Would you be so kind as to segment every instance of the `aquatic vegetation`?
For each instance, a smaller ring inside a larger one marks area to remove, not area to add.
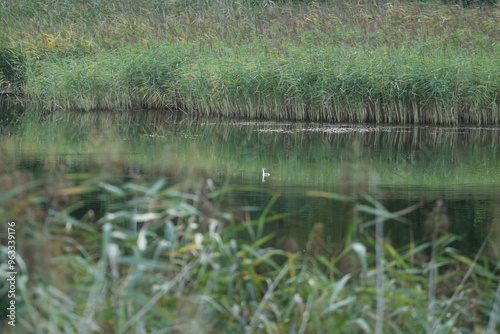
[[[128,332],[161,330],[165,332],[247,333],[366,332],[446,332],[452,329],[483,331],[496,328],[495,290],[499,284],[498,259],[487,256],[487,240],[472,260],[450,247],[455,238],[440,227],[448,219],[439,201],[428,217],[430,238],[412,241],[409,245],[395,249],[389,239],[380,237],[372,226],[394,220],[404,224],[404,215],[418,206],[391,213],[367,195],[352,197],[326,193],[309,193],[314,197],[348,202],[354,207],[353,220],[341,246],[332,254],[321,238],[322,222],[311,229],[306,252],[289,252],[273,246],[274,234],[264,233],[264,226],[276,218],[270,210],[278,197],[274,196],[258,218],[238,220],[229,212],[218,209],[230,197],[231,189],[214,189],[206,176],[170,187],[163,179],[149,183],[138,180],[121,184],[110,180],[68,174],[60,178],[60,183],[47,185],[48,190],[29,188],[15,192],[2,188],[2,202],[32,193],[15,212],[2,212],[2,218],[23,221],[18,230],[19,249],[18,292],[21,296],[17,311],[18,326],[27,332],[77,332],[85,328],[89,331]],[[79,195],[100,192],[99,199],[107,202],[105,211],[100,215],[91,206],[79,220],[71,214],[81,201]],[[433,231],[430,221],[437,223]]]
[[[26,59],[21,68],[26,79],[20,86],[30,101],[41,104],[45,109],[109,109],[158,108],[198,115],[219,115],[255,118],[391,123],[478,124],[498,124],[500,120],[498,102],[499,88],[498,11],[496,7],[468,8],[430,3],[360,4],[322,2],[272,2],[261,4],[250,1],[172,2],[143,1],[139,4],[125,0],[121,1],[83,3],[70,0],[62,1],[53,6],[44,6],[35,1],[26,0],[14,3],[2,3],[2,26],[9,27],[0,33],[0,49],[2,54],[19,53]],[[0,59],[0,68],[6,68],[6,62]]]
[[[45,107],[51,109],[82,109],[86,110],[143,107],[179,110],[192,114],[275,119],[315,120],[342,122],[415,123],[455,124],[460,123],[497,124],[500,120],[496,104],[498,83],[493,74],[499,63],[487,62],[470,74],[462,66],[466,59],[449,60],[427,65],[422,58],[405,55],[402,51],[388,59],[384,58],[385,51],[372,53],[370,57],[354,56],[342,62],[342,53],[319,57],[296,54],[286,60],[261,59],[257,64],[253,63],[256,57],[249,59],[221,60],[214,58],[207,64],[208,56],[199,62],[182,60],[192,56],[193,51],[183,50],[178,47],[163,46],[140,52],[124,49],[115,55],[105,54],[57,63],[45,63],[39,75],[28,80],[27,94],[36,100],[43,101]],[[475,59],[478,65],[485,59]]]

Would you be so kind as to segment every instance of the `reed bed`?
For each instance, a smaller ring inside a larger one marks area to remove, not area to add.
[[[273,233],[265,233],[267,223],[277,218],[272,209],[276,195],[257,218],[238,220],[229,212],[217,208],[231,198],[231,189],[214,189],[205,177],[170,187],[163,179],[147,184],[137,181],[120,184],[110,180],[67,174],[56,183],[37,188],[28,185],[20,188],[10,182],[1,200],[6,203],[32,194],[12,211],[2,211],[2,218],[23,221],[17,229],[18,259],[17,292],[20,296],[17,306],[17,328],[27,333],[49,332],[54,333],[110,332],[215,333],[365,333],[477,332],[494,331],[497,325],[495,291],[498,285],[498,257],[494,256],[497,233],[492,233],[473,259],[465,257],[450,246],[456,237],[448,233],[449,219],[438,200],[424,223],[427,237],[396,250],[374,227],[390,221],[402,224],[404,214],[412,211],[412,206],[393,214],[366,194],[349,197],[313,191],[308,196],[342,202],[352,207],[352,223],[342,244],[332,251],[322,239],[322,223],[312,229],[304,252],[276,246]],[[101,215],[90,209],[78,220],[72,214],[86,196],[97,192],[107,203]],[[24,183],[25,177],[13,179]],[[2,259],[7,249],[1,247]]]
[[[488,62],[478,59],[473,71],[467,72],[463,67],[466,58],[428,64],[425,59],[400,52],[398,56],[392,55],[390,59],[384,58],[385,51],[371,52],[370,57],[341,53],[321,57],[298,54],[287,59],[274,59],[253,57],[249,59],[220,59],[208,56],[196,61],[193,47],[179,50],[179,47],[161,46],[139,52],[123,49],[112,55],[106,53],[80,59],[44,64],[39,75],[27,84],[27,94],[34,99],[44,101],[44,106],[50,109],[128,109],[139,106],[183,111],[191,114],[276,119],[311,120],[342,122],[368,122],[404,124],[413,123],[455,124],[460,123],[499,124],[500,116],[497,107],[498,83],[495,74],[499,61]]]
[[[394,3],[385,5],[326,2],[262,3],[221,1],[188,3],[182,1],[166,2],[142,1],[140,5],[123,1],[79,3],[71,10],[72,0],[62,1],[58,5],[41,7],[33,1],[25,0],[18,4],[3,4],[2,25],[8,27],[0,35],[4,73],[0,78],[6,87],[14,82],[12,73],[19,72],[16,83],[31,101],[49,109],[129,109],[138,107],[166,109],[200,115],[220,115],[259,118],[361,122],[455,124],[459,123],[498,124],[500,120],[498,104],[500,63],[498,55],[499,13],[497,7],[471,8],[436,4]]]

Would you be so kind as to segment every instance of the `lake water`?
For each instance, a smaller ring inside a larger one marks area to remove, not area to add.
[[[0,121],[2,173],[8,174],[16,170],[30,171],[40,178],[56,174],[81,172],[93,168],[103,174],[124,175],[131,172],[153,180],[163,177],[172,183],[205,170],[217,187],[228,186],[239,188],[233,194],[232,202],[255,219],[276,194],[280,195],[270,209],[270,214],[287,213],[266,227],[267,231],[275,231],[279,237],[293,238],[300,249],[304,248],[309,234],[319,222],[324,225],[324,239],[333,247],[341,242],[352,216],[352,204],[324,198],[325,193],[313,197],[312,191],[346,195],[367,194],[384,205],[391,213],[422,202],[421,206],[406,216],[407,223],[388,222],[388,236],[397,246],[424,237],[426,218],[441,198],[451,222],[451,231],[462,237],[457,245],[466,253],[471,253],[480,246],[495,216],[500,213],[500,164],[500,127],[466,127],[398,126],[306,123],[203,118],[193,119],[180,115],[170,116],[162,112],[134,112],[56,113],[38,115],[12,107],[4,107]],[[262,178],[263,166],[271,174]]]

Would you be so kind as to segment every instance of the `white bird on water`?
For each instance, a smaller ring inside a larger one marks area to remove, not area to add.
[[[270,173],[266,172],[267,169],[266,168],[262,168],[262,175],[263,177],[267,177],[270,176]]]

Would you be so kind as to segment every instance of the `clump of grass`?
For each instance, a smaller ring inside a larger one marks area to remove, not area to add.
[[[159,108],[175,107],[178,102],[175,98],[175,91],[172,82],[173,74],[183,51],[174,53],[177,48],[169,49],[157,48],[147,51],[143,50],[138,53],[134,51],[123,49],[117,52],[96,55],[75,60],[65,60],[55,63],[45,63],[40,69],[39,75],[30,78],[27,93],[36,100],[43,101],[44,108],[53,109],[81,109],[85,110],[106,109],[127,109],[140,107]]]
[[[19,88],[22,87],[25,82],[26,77],[24,69],[25,55],[17,50],[9,48],[5,48],[0,45],[0,93],[4,94],[9,93],[19,93]]]
[[[55,188],[52,193],[60,198],[98,191],[108,204],[102,217],[87,214],[78,221],[70,216],[70,207],[53,205],[57,201],[40,198],[30,205],[27,200],[24,208],[37,207],[36,203],[51,203],[42,227],[33,216],[19,232],[18,239],[31,240],[31,253],[19,248],[19,258],[25,260],[27,265],[19,268],[18,289],[22,300],[17,311],[18,325],[26,331],[75,332],[83,331],[126,332],[163,330],[167,332],[228,332],[301,333],[337,330],[341,332],[409,332],[461,330],[483,330],[495,322],[495,290],[499,282],[481,251],[473,261],[449,247],[454,237],[448,234],[433,234],[433,239],[396,250],[374,225],[381,226],[388,220],[399,220],[412,207],[393,214],[366,195],[359,203],[355,198],[325,193],[313,193],[309,195],[350,202],[354,208],[353,222],[343,244],[333,256],[313,244],[320,242],[321,233],[311,233],[307,253],[293,253],[268,246],[274,235],[263,233],[266,222],[276,218],[267,214],[277,197],[274,197],[258,219],[237,221],[229,213],[216,209],[217,194],[228,193],[229,189],[215,189],[202,178],[198,184],[168,187],[163,179],[148,185],[137,183],[117,184],[74,176],[60,188]],[[429,251],[432,258],[430,262],[423,261],[419,255]],[[29,261],[29,254],[37,254],[38,263]],[[440,222],[444,216],[435,214],[431,220]],[[456,286],[462,292],[451,296]],[[48,240],[50,248],[38,243]],[[437,203],[435,212],[442,211]],[[449,282],[459,282],[446,288]]]
[[[462,60],[427,64],[423,59],[401,52],[384,60],[385,50],[374,52],[369,56],[339,53],[319,56],[298,53],[289,58],[273,59],[258,57],[239,59],[221,59],[208,55],[199,60],[189,58],[195,55],[193,47],[158,46],[147,51],[124,49],[113,55],[105,54],[57,63],[46,63],[37,76],[30,78],[28,94],[36,100],[45,101],[44,105],[50,109],[99,109],[144,107],[155,108],[181,109],[192,114],[307,120],[320,120],[346,122],[409,123],[455,124],[464,122],[478,124],[497,124],[500,120],[497,110],[497,84],[492,74],[497,64],[485,65],[471,73],[463,71]]]
[[[461,74],[461,63],[439,62],[428,65],[423,59],[400,52],[385,59],[385,50],[378,50],[369,56],[341,53],[318,56],[310,56],[300,53],[286,59],[245,59],[241,61],[216,61],[210,65],[196,64],[185,74],[187,78],[181,75],[180,96],[184,94],[183,87],[190,87],[186,104],[188,108],[202,112],[236,116],[308,120],[321,120],[351,122],[403,123],[429,123],[454,124],[465,121],[476,123],[498,123],[496,83],[487,71],[471,78]],[[473,78],[481,80],[482,93],[475,95],[470,90]],[[478,108],[467,108],[464,104],[472,100],[476,101]]]

